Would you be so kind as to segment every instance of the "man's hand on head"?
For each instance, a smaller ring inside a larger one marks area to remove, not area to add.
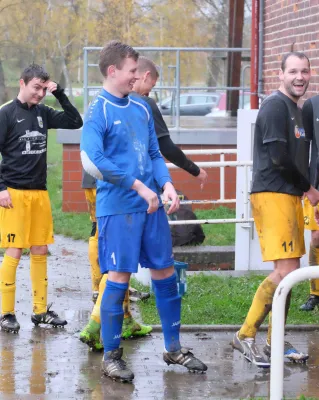
[[[51,93],[57,90],[57,83],[52,81],[48,81],[46,87],[47,87],[47,91],[49,91]]]

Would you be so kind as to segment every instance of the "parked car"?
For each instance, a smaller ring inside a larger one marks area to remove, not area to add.
[[[218,102],[214,105],[213,106],[210,113],[205,116],[210,117],[223,117],[227,115],[226,109],[227,107],[227,94],[224,92],[219,94],[221,95],[220,96]],[[239,99],[239,109],[250,109],[250,93],[244,93],[244,95],[243,96],[240,92]]]
[[[180,115],[203,116],[211,112],[212,108],[218,103],[220,97],[220,93],[214,92],[198,92],[196,93],[184,93],[180,94]],[[163,115],[169,115],[176,114],[175,105],[175,100],[174,96],[164,99],[159,105],[158,103],[159,108]]]

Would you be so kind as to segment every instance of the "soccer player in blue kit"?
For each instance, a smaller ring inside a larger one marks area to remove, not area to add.
[[[150,269],[157,306],[162,325],[165,345],[163,359],[168,364],[181,364],[191,371],[205,372],[208,367],[199,360],[186,348],[182,347],[179,340],[181,308],[181,299],[177,291],[176,279],[173,262],[171,235],[166,215],[159,196],[159,191],[163,190],[164,201],[172,201],[167,214],[175,212],[179,206],[179,199],[171,182],[171,178],[160,152],[155,132],[152,114],[147,103],[142,100],[128,96],[136,80],[138,54],[131,46],[113,40],[103,48],[100,54],[99,66],[104,79],[102,93],[92,102],[85,119],[81,142],[81,157],[84,170],[98,180],[96,210],[99,235],[99,260],[102,273],[108,272],[108,279],[101,306],[101,327],[104,350],[102,369],[104,374],[115,380],[131,382],[135,376],[122,359],[123,351],[120,345],[123,316],[123,302],[131,273],[137,272],[138,264]]]

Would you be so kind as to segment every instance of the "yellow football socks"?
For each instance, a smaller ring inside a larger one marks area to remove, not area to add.
[[[105,289],[108,276],[107,274],[104,274],[100,282],[99,289],[99,294],[95,304],[92,311],[90,319],[91,319],[97,323],[101,323],[100,311],[101,303],[104,292]],[[125,298],[123,303],[124,317],[125,318],[130,318],[131,316],[130,307],[129,292],[129,288],[126,292]]]
[[[106,274],[105,273],[102,277],[102,278],[99,285],[99,293],[95,304],[92,311],[90,319],[94,320],[96,323],[101,324],[100,310],[101,304],[102,299],[106,285],[108,275]]]
[[[239,332],[239,339],[251,338],[255,338],[258,329],[263,322],[266,317],[271,309],[273,296],[277,287],[278,286],[267,277],[260,285],[255,294],[252,304],[248,313],[245,321]]]
[[[310,266],[314,266],[319,265],[319,248],[314,246],[311,243],[309,251],[309,264]],[[311,279],[310,282],[310,294],[313,295],[319,296],[319,279]]]
[[[102,278],[102,275],[100,271],[100,268],[98,260],[98,239],[94,236],[93,236],[89,238],[89,260],[91,268],[91,273],[92,291],[96,291],[95,292],[99,291],[99,285]]]
[[[30,254],[30,273],[32,289],[33,307],[33,312],[36,314],[41,314],[47,312],[47,288],[48,284],[47,273],[47,255],[36,255]]]
[[[19,262],[19,260],[5,254],[0,268],[0,286],[2,302],[1,303],[1,313],[2,315],[10,313],[14,314],[15,304],[16,277],[16,272]]]
[[[124,319],[126,318],[130,318],[132,316],[130,310],[130,304],[129,293],[129,289],[127,289],[124,300],[123,305],[124,315]]]
[[[272,322],[272,311],[270,311],[268,316],[269,320],[268,326],[267,341],[270,346],[271,344],[271,340]],[[286,322],[289,310],[291,298],[291,292],[292,294],[291,290],[287,296],[285,310],[285,324]]]

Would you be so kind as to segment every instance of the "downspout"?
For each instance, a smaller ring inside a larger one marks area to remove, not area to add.
[[[265,96],[263,93],[264,88],[263,87],[263,64],[264,42],[264,8],[265,0],[260,0],[259,5],[259,45],[258,66],[258,97],[262,100]]]
[[[251,109],[258,109],[259,104],[258,91],[258,51],[259,39],[258,34],[259,24],[258,26],[259,18],[259,0],[252,0],[252,9],[251,32],[251,58],[250,81],[250,99]]]

